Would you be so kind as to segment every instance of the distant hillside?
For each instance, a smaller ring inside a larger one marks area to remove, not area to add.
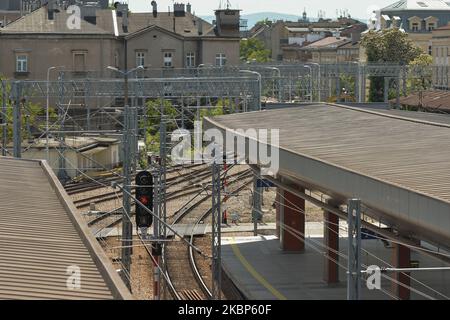
[[[243,14],[242,19],[248,19],[248,29],[252,28],[256,23],[267,18],[272,21],[282,20],[287,21],[297,21],[303,17],[300,16],[280,13],[270,12],[263,12],[259,13],[249,14]],[[201,18],[211,23],[216,18],[213,16],[201,16]],[[317,21],[317,18],[307,17],[312,21]],[[363,22],[368,23],[363,19],[357,19]]]

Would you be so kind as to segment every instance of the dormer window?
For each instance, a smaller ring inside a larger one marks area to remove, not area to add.
[[[436,17],[430,16],[424,19],[426,24],[426,30],[428,30],[430,32],[437,28],[438,24],[438,19]]]

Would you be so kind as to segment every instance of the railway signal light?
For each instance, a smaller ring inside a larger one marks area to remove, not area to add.
[[[151,174],[147,171],[143,171],[136,175],[136,199],[149,210],[153,210],[153,178]],[[153,221],[153,216],[143,207],[138,203],[136,203],[136,224],[138,228],[148,228],[152,225]]]

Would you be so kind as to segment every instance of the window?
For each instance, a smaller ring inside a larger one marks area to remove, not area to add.
[[[428,49],[428,54],[431,55],[432,55],[432,46],[429,46]]]
[[[26,55],[17,55],[16,60],[16,72],[28,72],[28,56]]]
[[[435,24],[433,23],[429,23],[428,26],[428,31],[433,31],[435,28]]]
[[[414,32],[418,32],[419,30],[419,23],[412,23],[412,31]]]
[[[173,56],[172,52],[165,52],[164,55],[164,67],[172,67],[173,65]]]
[[[77,72],[83,72],[86,70],[85,59],[85,53],[74,53],[74,71]]]
[[[226,60],[226,55],[222,53],[218,54],[216,54],[216,66],[217,66],[221,67],[226,65],[227,59]]]
[[[186,58],[186,67],[189,68],[195,67],[195,54],[193,53],[187,53]]]
[[[144,52],[136,52],[136,67],[143,66],[145,66],[146,53]]]
[[[121,67],[119,65],[119,54],[117,51],[114,56],[114,66],[117,68]]]

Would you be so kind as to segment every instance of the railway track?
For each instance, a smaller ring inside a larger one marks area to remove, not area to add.
[[[211,293],[206,279],[202,276],[197,264],[196,253],[189,247],[178,241],[172,241],[166,243],[163,259],[167,269],[166,275],[170,294],[177,300],[199,300],[210,299]],[[183,207],[172,216],[172,226],[178,224],[188,224],[193,226],[192,231],[199,225],[204,223],[211,213],[210,196],[204,184],[211,182],[205,179],[211,177],[210,168],[206,167],[187,174],[172,177],[168,180],[167,186],[180,188],[167,194],[168,201],[191,195],[195,195],[188,203],[188,207]],[[121,207],[111,211],[95,217],[87,223],[94,235],[98,235],[102,230],[115,227],[122,222],[122,214]],[[231,188],[239,182],[239,187],[230,192],[238,193],[252,182],[252,176],[251,169],[232,174],[227,174],[228,183]],[[113,196],[107,194],[75,201],[77,208],[88,206],[91,202],[99,203],[118,198],[115,192]],[[192,232],[188,237],[191,244],[195,244],[196,238]],[[144,244],[147,251],[151,256],[151,249]],[[170,261],[169,266],[166,261]]]
[[[99,184],[108,185],[108,186],[113,182],[121,182],[123,178],[118,174],[114,176],[97,179],[94,181],[88,181],[68,184],[64,187],[68,195],[73,195],[86,192],[95,190],[99,188]],[[167,179],[167,182],[176,182],[180,178],[187,176],[196,174],[201,171],[206,170],[203,167],[202,169],[172,177]],[[179,172],[183,169],[190,169],[198,167],[204,165],[196,164],[195,165],[191,165],[183,167],[173,167],[167,170],[167,173]],[[132,178],[134,178],[134,174]]]
[[[200,273],[192,247],[186,247],[186,244],[176,241],[166,243],[163,257],[167,272],[166,276],[170,280],[169,288],[173,297],[179,300],[202,300],[211,298],[211,292],[204,278]],[[204,223],[211,213],[211,204],[208,200],[212,197],[208,195],[199,198],[197,201],[191,201],[189,207],[181,209],[174,217],[172,222],[172,226],[179,224],[187,224],[192,225],[192,231],[199,225]],[[247,187],[252,181],[252,174],[250,170],[247,170],[234,175],[235,179],[229,180],[230,187],[240,182],[242,184],[230,192],[237,193]],[[195,243],[194,231],[188,236],[191,244]]]
[[[165,180],[167,181],[166,187],[167,189],[171,187],[176,186],[188,181],[189,186],[182,186],[177,190],[171,191],[166,194],[166,200],[173,200],[181,198],[187,196],[195,194],[204,188],[202,183],[204,183],[206,178],[210,176],[210,168],[200,170],[195,174],[193,179],[186,179],[193,176],[193,174],[187,174],[179,177],[175,177],[178,179]],[[122,194],[114,191],[101,194],[73,201],[78,210],[87,207],[92,203],[98,204],[114,200],[119,200],[122,198]],[[134,195],[134,190],[132,190],[132,194]]]

